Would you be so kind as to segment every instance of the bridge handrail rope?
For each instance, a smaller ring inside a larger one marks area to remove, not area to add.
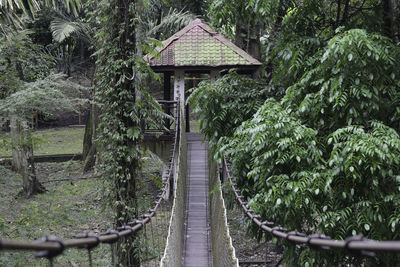
[[[156,198],[153,208],[147,211],[150,212],[139,217],[144,219],[142,220],[135,220],[115,229],[117,230],[110,230],[98,234],[92,233],[85,233],[72,239],[63,240],[51,235],[41,239],[35,240],[18,240],[2,239],[0,236],[0,250],[21,250],[40,251],[37,257],[43,257],[51,260],[61,254],[67,249],[74,248],[86,248],[89,250],[97,246],[101,243],[111,244],[117,242],[120,238],[131,235],[139,231],[145,227],[157,213],[157,210],[166,196],[173,173],[175,153],[179,139],[179,123],[175,123],[175,132],[173,148],[171,152],[171,156],[169,161],[167,170],[162,178],[163,186]],[[180,109],[179,108],[179,101],[173,101],[177,104],[176,113],[176,119],[179,118]]]
[[[160,263],[160,266],[172,266],[177,267],[182,266],[182,262],[184,234],[184,224],[186,200],[186,179],[187,147],[186,138],[184,112],[184,105],[183,101],[179,101],[180,105],[176,106],[179,111],[176,123],[180,125],[176,134],[179,139],[179,143],[177,143],[175,158],[176,167],[175,169],[173,193],[174,196],[170,219],[169,218],[168,236],[167,238],[163,256]]]
[[[400,240],[392,241],[380,241],[368,239],[360,235],[348,237],[344,240],[335,240],[323,234],[318,234],[314,233],[309,235],[295,231],[289,231],[281,226],[277,225],[273,222],[266,221],[262,221],[260,215],[254,214],[253,210],[249,209],[248,204],[240,194],[240,190],[237,189],[237,185],[233,181],[230,171],[230,167],[226,158],[224,156],[223,160],[223,164],[233,192],[243,211],[249,219],[264,231],[269,233],[278,238],[285,239],[297,244],[302,244],[314,249],[328,249],[332,248],[343,249],[351,253],[355,253],[361,256],[375,256],[375,252],[400,252]]]

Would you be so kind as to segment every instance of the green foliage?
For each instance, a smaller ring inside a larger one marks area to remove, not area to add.
[[[188,101],[193,107],[193,112],[200,112],[199,116],[201,132],[204,133],[211,146],[215,145],[221,137],[232,135],[236,127],[246,120],[249,119],[262,104],[267,95],[267,91],[262,88],[261,84],[251,79],[242,77],[235,72],[231,72],[215,82],[202,82],[198,87],[194,89]]]
[[[321,156],[322,152],[317,144],[316,131],[306,127],[288,111],[273,99],[268,99],[252,118],[238,127],[232,138],[224,138],[224,144],[221,149],[228,158],[232,159],[232,168],[238,184],[245,196],[249,198],[250,202],[256,213],[290,229],[313,229],[316,225],[315,210],[317,206],[312,199],[320,197],[315,192],[324,179],[317,173],[324,169],[324,161]]]
[[[29,83],[25,83],[21,89],[5,98],[0,100],[0,116],[4,118],[14,118],[24,122],[29,122],[32,117],[32,112],[35,110],[44,115],[49,115],[56,111],[63,110],[74,110],[76,105],[82,101],[76,99],[72,99],[65,94],[65,89],[79,91],[84,89],[84,88],[75,83],[65,80],[63,75],[59,74],[53,74],[43,79],[42,79]]]
[[[321,217],[324,231],[329,234],[341,238],[356,233],[365,235],[372,239],[387,240],[400,239],[400,232],[398,224],[400,219],[399,213],[400,205],[400,170],[399,166],[400,136],[395,130],[377,121],[371,121],[370,131],[358,126],[349,126],[338,130],[331,134],[328,142],[335,143],[329,161],[329,178],[326,183],[330,191],[331,199],[326,209],[326,213]]]
[[[11,75],[15,80],[16,76],[19,80],[31,82],[37,79],[45,78],[51,71],[54,66],[54,62],[50,56],[44,52],[41,46],[33,43],[29,35],[33,32],[32,31],[26,30],[16,32],[12,32],[7,38],[0,38],[0,79],[8,80],[2,77]],[[3,87],[3,92],[15,91],[15,87],[7,88],[0,83],[0,88]]]
[[[323,233],[337,240],[358,234],[379,240],[389,240],[400,239],[399,221],[400,191],[399,164],[399,74],[400,49],[390,39],[364,29],[349,29],[351,25],[360,25],[361,17],[356,14],[346,14],[341,9],[333,24],[323,18],[327,2],[311,0],[289,6],[282,19],[282,29],[272,31],[279,34],[268,48],[266,57],[271,68],[267,88],[272,91],[280,102],[269,98],[257,111],[248,107],[248,101],[230,103],[235,90],[225,90],[222,98],[212,90],[195,91],[194,103],[198,106],[201,128],[214,148],[228,157],[237,183],[252,209],[264,219],[274,222],[291,230],[295,229],[306,233]],[[297,266],[313,265],[336,266],[350,264],[370,266],[385,265],[398,261],[398,255],[379,254],[375,259],[357,259],[341,251],[322,253],[285,243],[285,263]],[[366,1],[366,6],[373,5],[373,1]],[[228,119],[227,130],[222,126]],[[372,13],[376,10],[361,12]]]
[[[216,26],[222,28],[223,32],[232,39],[235,36],[237,23],[239,22],[239,18],[246,23],[255,22],[259,22],[265,24],[269,24],[273,22],[276,16],[276,12],[280,4],[278,0],[254,0],[248,1],[240,0],[236,1],[222,0],[215,0],[210,4],[208,15],[212,23]]]
[[[298,113],[302,116],[309,126],[320,130],[326,134],[340,127],[353,124],[366,125],[369,120],[376,119],[398,128],[398,107],[396,103],[399,101],[400,71],[398,64],[400,57],[400,49],[388,39],[377,34],[369,34],[364,30],[354,29],[339,34],[332,38],[326,48],[315,56],[318,60],[314,60],[314,66],[307,71],[298,81],[288,88],[284,100],[285,105],[298,109]]]
[[[0,30],[3,34],[7,35],[6,29],[2,24],[9,25],[21,29],[23,25],[23,22],[21,18],[21,13],[29,16],[27,17],[32,18],[38,10],[39,11],[43,7],[51,7],[57,9],[61,8],[66,10],[68,13],[72,13],[77,15],[81,5],[81,0],[66,0],[60,1],[46,0],[42,1],[36,0],[9,0],[7,1],[0,1]]]

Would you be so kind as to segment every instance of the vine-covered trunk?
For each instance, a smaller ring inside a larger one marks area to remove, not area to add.
[[[110,184],[112,193],[112,204],[115,210],[115,224],[118,228],[138,219],[138,208],[136,188],[139,164],[141,153],[138,144],[141,138],[140,122],[141,118],[140,109],[140,104],[143,100],[137,98],[140,89],[137,83],[137,65],[138,52],[136,42],[137,26],[137,1],[125,0],[108,0],[106,5],[102,5],[96,19],[102,18],[102,26],[98,35],[98,39],[101,48],[97,56],[96,87],[96,101],[99,105],[99,147],[101,154],[100,161],[106,176],[110,179]],[[137,235],[133,234],[120,240],[117,252],[118,266],[140,266],[140,241]]]
[[[30,134],[25,130],[20,121],[16,119],[12,119],[10,127],[11,127],[11,132],[13,148],[13,152],[12,154],[13,158],[12,163],[14,170],[22,176],[23,184],[23,190],[26,198],[30,198],[32,195],[45,192],[45,189],[42,184],[38,181],[36,176],[34,160],[32,142]]]

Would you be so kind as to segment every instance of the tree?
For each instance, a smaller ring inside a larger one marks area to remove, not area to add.
[[[38,109],[34,106],[27,112],[15,106],[11,106],[16,95],[21,96],[20,92],[28,83],[41,78],[48,74],[51,67],[51,61],[47,56],[40,52],[40,48],[32,43],[28,35],[30,31],[24,31],[10,35],[6,38],[0,39],[0,50],[1,52],[0,61],[5,68],[0,71],[0,78],[3,82],[0,86],[4,91],[1,98],[2,104],[0,110],[6,119],[2,121],[10,121],[12,138],[13,158],[13,166],[16,171],[21,174],[23,181],[23,190],[27,198],[35,194],[44,192],[44,188],[37,180],[34,166],[33,151],[33,145],[31,135],[29,131],[28,123],[33,115],[33,111]],[[25,98],[20,100],[23,101],[30,98],[31,94],[27,94]],[[25,113],[25,117],[20,115]]]
[[[242,0],[238,1],[218,0],[211,3],[209,10],[210,18],[214,25],[218,27],[222,27],[224,33],[234,40],[235,44],[247,52],[255,58],[261,60],[261,37],[265,30],[266,26],[270,24],[275,16],[274,11],[279,7],[284,8],[284,1],[275,0],[273,1],[246,1]]]
[[[31,82],[26,82],[21,84],[21,88],[18,88],[16,92],[0,100],[0,115],[7,121],[11,121],[11,130],[12,140],[11,145],[13,149],[13,166],[22,177],[23,183],[23,190],[27,198],[38,193],[42,193],[46,190],[37,179],[36,176],[33,151],[33,138],[30,123],[33,109],[43,114],[50,114],[55,111],[62,110],[74,110],[75,103],[64,93],[65,88],[74,89],[78,90],[82,88],[71,82],[66,81],[62,75],[49,75],[48,77]]]
[[[139,160],[141,152],[137,144],[140,139],[140,116],[136,94],[139,89],[136,81],[137,73],[136,20],[137,14],[136,7],[137,1],[120,0],[100,1],[96,19],[101,19],[101,25],[97,37],[100,50],[96,53],[98,70],[96,80],[98,88],[96,97],[100,107],[100,139],[102,147],[102,156],[103,167],[112,184],[113,192],[113,201],[116,212],[116,225],[121,226],[137,218],[136,178],[138,174]],[[118,251],[119,263],[123,266],[140,266],[140,260],[134,245],[137,240],[136,236],[130,236],[122,241]]]
[[[203,121],[201,130],[209,136],[216,151],[227,155],[231,163],[234,176],[251,208],[265,220],[270,220],[291,230],[295,229],[306,234],[317,232],[339,239],[358,234],[377,240],[391,240],[399,238],[399,206],[398,189],[400,185],[398,162],[400,126],[398,122],[400,84],[398,80],[400,52],[395,33],[399,26],[397,6],[391,1],[366,0],[306,1],[280,1],[284,6],[283,10],[266,8],[274,1],[248,1],[242,8],[258,7],[257,12],[272,11],[272,15],[264,19],[267,42],[264,47],[268,77],[264,87],[274,95],[274,99],[269,99],[256,111],[248,107],[248,103],[235,103],[239,121],[233,122],[225,116],[231,105],[213,96],[206,90],[198,90],[197,98],[202,100],[199,118]],[[337,251],[327,253],[290,245],[285,243],[284,262],[289,265],[313,265],[334,266],[350,264],[369,266],[389,265],[398,261],[398,255],[378,254],[376,258],[359,259]],[[239,11],[237,3],[221,5],[221,25],[231,29],[234,15]],[[229,16],[225,24],[223,15]],[[213,88],[219,82],[207,86]],[[260,232],[253,228],[259,238]],[[216,5],[225,1],[215,1]]]
[[[23,22],[20,17],[19,11],[22,11],[22,13],[31,17],[43,6],[57,8],[61,5],[64,5],[68,12],[72,12],[76,15],[80,7],[80,0],[66,0],[61,2],[57,1],[39,0],[11,0],[9,1],[0,1],[0,30],[4,33],[2,34],[7,34],[7,30],[4,28],[4,25],[10,25],[16,28],[22,28]]]

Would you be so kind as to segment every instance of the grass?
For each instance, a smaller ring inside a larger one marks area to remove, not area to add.
[[[4,168],[0,168],[0,183],[5,190],[0,190],[0,236],[4,238],[22,240],[40,238],[51,234],[63,238],[70,238],[87,230],[94,231],[104,231],[111,226],[112,219],[110,210],[106,208],[102,182],[98,179],[91,179],[66,182],[57,182],[53,180],[81,176],[80,171],[82,167],[82,162],[70,162],[64,163],[37,163],[37,171],[39,178],[44,184],[48,191],[44,194],[37,195],[30,199],[26,199],[19,194],[21,187],[20,177],[11,171]],[[45,266],[45,260],[33,259],[34,252],[0,252],[0,266]],[[87,266],[87,251],[73,249],[67,251],[64,255],[57,258],[57,266]],[[94,266],[108,266],[110,258],[108,246],[101,246],[95,250],[106,257],[97,257],[98,261]]]
[[[35,143],[34,148],[34,155],[71,154],[82,153],[83,146],[83,142],[84,128],[77,128],[64,127],[60,128],[55,128],[35,131],[33,134]],[[6,145],[0,145],[0,157],[10,157],[12,153],[11,149]],[[0,134],[0,138],[5,144],[10,143],[10,133]]]
[[[107,196],[109,191],[104,188],[111,188],[102,178],[93,178],[93,174],[87,174],[84,180],[75,180],[81,176],[82,163],[78,161],[71,161],[62,163],[36,163],[38,178],[45,186],[48,191],[44,194],[36,195],[30,199],[26,199],[19,193],[21,189],[21,178],[10,170],[0,167],[0,187],[8,190],[0,190],[0,237],[7,239],[30,240],[51,235],[64,239],[69,239],[88,231],[97,233],[105,231],[113,227],[113,213],[107,204],[110,200]],[[140,214],[147,213],[148,209],[152,207],[154,199],[161,183],[159,173],[159,164],[150,158],[144,161],[145,167],[142,179],[138,181],[139,191],[139,206]],[[158,255],[164,251],[158,247],[165,245],[165,239],[168,228],[168,210],[160,209],[145,233],[148,235],[146,241],[141,240],[141,256],[148,252],[153,255]],[[0,251],[0,266],[47,266],[46,260],[34,258],[34,252],[6,251]],[[85,249],[69,249],[55,259],[55,266],[88,266],[88,255]],[[92,250],[93,266],[111,266],[111,253],[110,246],[105,243]],[[69,181],[58,181],[61,179],[73,179]],[[143,236],[143,230],[140,235]]]
[[[93,174],[87,174],[85,180],[76,180],[77,177],[82,177],[82,162],[76,161],[59,163],[36,163],[36,171],[39,181],[43,183],[48,191],[43,194],[37,195],[30,199],[26,199],[21,195],[22,184],[21,177],[10,170],[0,166],[0,238],[23,240],[31,240],[53,234],[62,239],[69,239],[85,231],[102,232],[112,227],[113,213],[106,205],[111,201],[106,197],[108,192],[105,188],[111,188],[102,178],[91,178]],[[35,155],[42,155],[76,153],[81,153],[84,129],[64,127],[37,131],[34,132],[35,140],[39,140],[35,146]],[[153,206],[153,201],[161,184],[160,176],[163,163],[149,153],[143,163],[143,179],[138,182],[139,206],[140,214],[147,213],[149,208]],[[155,239],[141,245],[142,253],[149,250],[152,255],[158,255],[164,251],[165,235],[168,230],[169,219],[168,214],[169,207],[158,211],[146,234],[153,234]],[[48,266],[47,260],[34,258],[35,252],[7,251],[0,250],[0,266]],[[88,266],[88,255],[86,249],[69,249],[55,259],[54,266]],[[111,254],[109,245],[104,244],[92,250],[93,266],[111,266]],[[11,156],[11,151],[4,146],[0,146],[0,157]],[[0,134],[0,143],[7,143],[10,139],[9,134]],[[68,181],[57,181],[61,179],[73,179]]]
[[[77,177],[82,177],[82,162],[76,161],[71,161],[60,163],[36,163],[36,172],[39,180],[48,190],[45,194],[36,195],[30,199],[26,199],[21,195],[22,184],[21,177],[10,170],[0,166],[0,238],[23,240],[31,240],[49,235],[54,235],[65,240],[87,231],[102,232],[112,227],[113,221],[113,212],[106,206],[110,201],[107,188],[112,188],[101,178],[93,178],[93,172],[85,175],[86,180],[76,180]],[[69,128],[59,128],[51,130],[40,131],[34,132],[42,141],[40,146],[36,150],[36,154],[45,154],[79,153],[82,148],[83,129]],[[139,193],[139,209],[141,214],[146,213],[152,207],[154,198],[161,184],[160,176],[163,163],[150,152],[144,160],[142,179],[138,181]],[[159,210],[147,233],[155,235],[156,239],[141,245],[142,254],[149,249],[153,256],[163,252],[163,249],[156,249],[159,245],[163,246],[165,242],[165,235],[168,225],[167,211]],[[35,252],[7,251],[0,250],[0,266],[48,266],[47,260],[34,258]],[[55,259],[55,266],[88,266],[88,252],[84,249],[69,249]],[[110,246],[105,243],[92,250],[93,266],[111,266],[111,253]],[[4,148],[1,155],[9,155]],[[73,179],[68,181],[58,181],[61,179]],[[10,138],[3,135],[2,138]]]

